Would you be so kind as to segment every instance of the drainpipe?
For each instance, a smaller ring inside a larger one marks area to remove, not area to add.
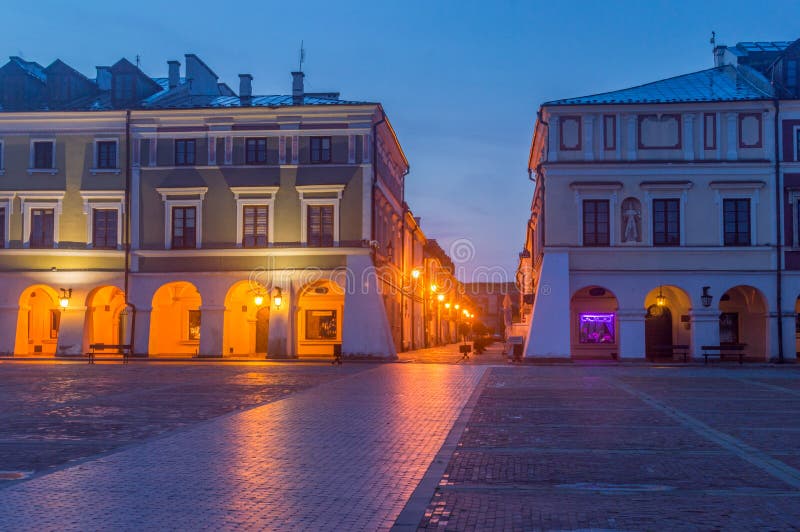
[[[132,162],[131,157],[131,142],[130,138],[131,130],[131,109],[126,110],[125,143],[126,162],[125,173],[125,218],[123,226],[124,256],[124,294],[126,307],[131,309],[130,334],[131,354],[135,353],[135,336],[136,308],[134,304],[130,302],[129,296],[130,258],[131,242],[130,244],[131,202]]]
[[[780,150],[779,141],[782,140],[780,136],[780,125],[779,120],[780,104],[779,100],[776,96],[773,100],[773,104],[775,112],[774,123],[774,170],[776,194],[775,194],[777,237],[776,286],[776,301],[778,313],[778,364],[784,364],[783,330],[782,291],[783,227],[782,204],[783,192],[781,184],[780,173]]]

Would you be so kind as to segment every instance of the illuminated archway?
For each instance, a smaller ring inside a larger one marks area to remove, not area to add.
[[[720,344],[745,344],[744,352],[749,356],[763,360],[767,360],[767,321],[768,315],[766,299],[759,290],[751,286],[740,285],[727,290],[721,297],[719,303],[720,316],[719,333]]]
[[[336,282],[326,280],[312,283],[303,288],[298,296],[297,315],[297,350],[298,356],[333,356],[334,344],[341,344],[342,332],[342,320],[344,312],[344,291]]]
[[[150,330],[149,351],[150,355],[169,354],[197,354],[199,347],[201,328],[201,318],[200,309],[202,302],[201,297],[195,286],[188,282],[179,281],[166,284],[160,287],[153,296]]]
[[[20,354],[45,355],[55,355],[57,349],[61,315],[58,294],[55,289],[45,285],[34,285],[23,291],[19,299],[19,308],[15,344],[15,353]]]
[[[692,334],[690,320],[691,301],[687,293],[681,288],[670,285],[664,285],[654,288],[647,294],[644,300],[645,320],[645,349],[648,358],[673,358],[672,350],[668,350],[662,346],[673,345],[691,345]]]
[[[93,290],[87,298],[87,305],[85,325],[85,334],[87,346],[98,343],[109,344],[125,344],[124,331],[125,326],[122,322],[124,309],[126,305],[124,292],[115,286],[103,286]],[[114,353],[118,350],[105,350],[99,352]]]
[[[233,285],[229,290],[225,299],[225,307],[223,341],[223,355],[228,356],[244,356],[267,355],[267,343],[269,312],[271,298],[265,286],[249,281],[242,281]]]
[[[570,305],[572,358],[586,358],[609,359],[618,357],[620,343],[617,318],[618,302],[616,297],[610,290],[597,286],[591,286],[580,289],[573,294]]]

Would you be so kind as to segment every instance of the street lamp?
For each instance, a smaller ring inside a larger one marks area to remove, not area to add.
[[[443,302],[445,298],[444,294],[441,294],[441,293],[437,295],[437,299],[439,302]]]
[[[430,288],[430,289],[432,293],[436,293],[438,289],[438,288],[436,284],[432,284]]]
[[[412,269],[411,273],[411,277],[416,280],[417,279],[420,277],[420,270],[415,268],[416,269]]]
[[[273,290],[273,302],[275,306],[276,310],[279,310],[282,303],[282,293],[280,288],[276,286]]]
[[[263,306],[264,298],[262,295],[258,294],[256,296],[255,294],[254,301],[255,305],[260,307],[262,304]]]
[[[71,298],[72,294],[72,288],[64,289],[66,288],[61,288],[61,294],[59,302],[60,307],[65,309],[69,306],[69,302]]]
[[[663,287],[659,286],[659,293],[657,297],[656,298],[656,302],[657,306],[661,307],[665,306],[666,302],[666,298],[663,296],[662,292],[662,288]]]

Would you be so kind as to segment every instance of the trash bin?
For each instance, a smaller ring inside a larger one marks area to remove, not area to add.
[[[516,362],[520,362],[522,361],[523,351],[523,345],[521,344],[514,344],[513,347],[513,360]]]
[[[521,362],[523,357],[523,353],[524,339],[522,336],[510,336],[507,340],[507,352],[510,356],[513,362]]]

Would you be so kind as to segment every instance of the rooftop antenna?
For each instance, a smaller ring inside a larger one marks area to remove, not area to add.
[[[140,55],[138,53],[135,57],[136,67],[140,69],[141,63]]]
[[[303,63],[305,60],[305,51],[303,42],[301,39],[301,45],[299,55],[299,72],[303,72]]]
[[[709,41],[713,49],[716,45],[716,32],[714,31],[712,31],[710,41]]]

